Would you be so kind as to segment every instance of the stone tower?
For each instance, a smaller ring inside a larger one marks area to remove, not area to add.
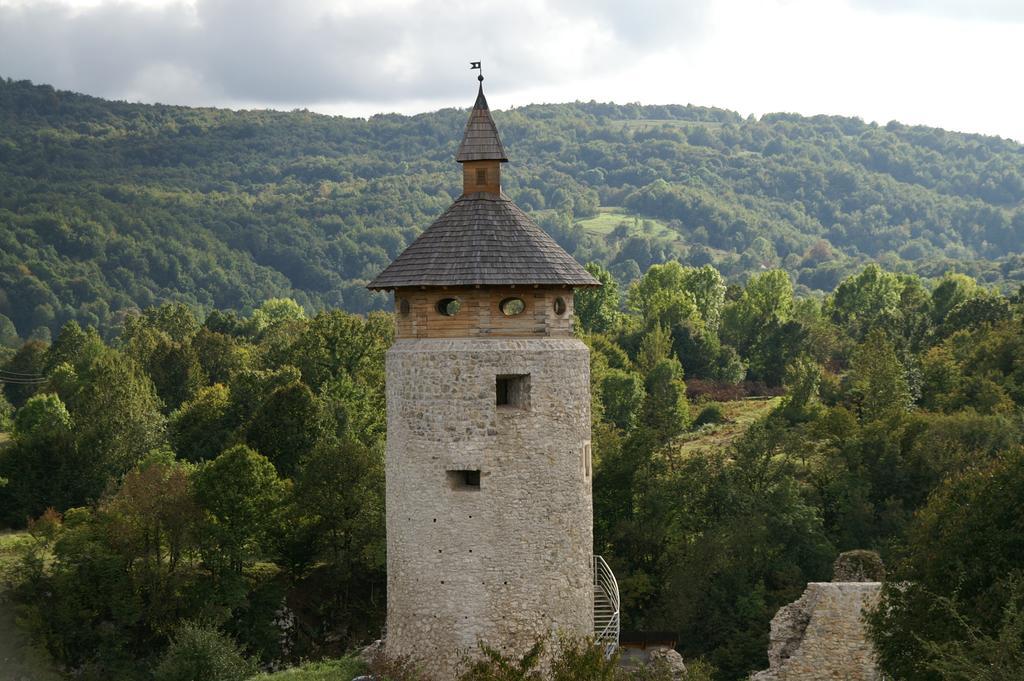
[[[598,282],[501,192],[501,168],[507,159],[481,86],[455,159],[463,165],[463,194],[368,286],[372,290],[394,290],[397,326],[396,341],[387,354],[387,654],[417,659],[438,680],[454,679],[462,653],[475,651],[479,640],[508,653],[525,651],[537,638],[559,632],[594,635],[589,363],[588,347],[572,336],[573,288],[599,286]]]

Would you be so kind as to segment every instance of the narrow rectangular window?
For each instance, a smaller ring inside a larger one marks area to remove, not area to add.
[[[589,442],[584,444],[583,448],[584,468],[586,478],[589,479],[592,473],[592,452],[591,445]]]
[[[476,169],[476,186],[482,186],[486,185],[486,169]]]
[[[452,489],[459,490],[479,490],[481,486],[481,471],[478,469],[464,469],[460,470],[450,470],[446,471],[449,485]]]
[[[503,407],[529,409],[530,374],[517,374],[515,375],[496,375],[496,406]]]

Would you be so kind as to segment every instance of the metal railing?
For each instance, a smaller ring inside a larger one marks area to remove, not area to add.
[[[620,625],[620,612],[619,591],[616,578],[605,560],[600,555],[594,555],[593,560],[594,616],[594,637],[595,643],[604,646],[609,653],[613,652],[619,645]]]

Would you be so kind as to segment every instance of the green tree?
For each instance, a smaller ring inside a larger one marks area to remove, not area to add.
[[[253,312],[250,323],[253,333],[258,334],[279,325],[306,320],[306,313],[295,300],[288,298],[273,298],[267,300]]]
[[[948,678],[961,678],[965,663],[986,667],[992,678],[1009,679],[1019,667],[1019,654],[987,658],[992,649],[983,639],[1019,634],[1019,618],[1016,614],[1020,595],[1018,579],[1024,567],[1020,546],[1024,543],[1022,509],[1018,502],[1024,492],[1024,451],[1018,446],[989,461],[983,461],[943,482],[914,520],[908,534],[907,558],[884,588],[881,604],[869,617],[869,630],[884,672],[907,681],[937,681]]]
[[[222,384],[216,384],[200,390],[194,399],[183,404],[169,416],[168,427],[169,438],[175,452],[181,457],[190,461],[200,461],[213,458],[224,450],[234,430],[234,425],[230,420],[230,390]]]
[[[682,378],[682,369],[677,360],[671,359],[661,359],[648,373],[645,382],[646,396],[643,404],[641,420],[642,426],[657,443],[665,443],[688,428],[690,424],[690,417],[688,403],[685,396],[686,388]]]
[[[0,449],[0,476],[9,482],[0,489],[0,516],[8,525],[21,526],[29,519],[40,516],[49,506],[63,510],[71,506],[86,503],[86,491],[81,484],[83,470],[87,470],[88,462],[74,443],[74,421],[62,401],[55,394],[40,394],[31,397],[17,413],[14,424],[13,443]]]
[[[705,265],[699,268],[683,267],[681,282],[682,288],[693,295],[699,313],[708,331],[716,335],[720,327],[725,302],[726,286],[724,280],[718,270],[710,265]]]
[[[975,280],[967,275],[955,273],[947,273],[935,288],[932,293],[933,322],[937,325],[941,325],[952,310],[970,299],[983,293]]]
[[[611,273],[598,263],[588,263],[585,268],[603,285],[599,288],[578,289],[574,297],[574,309],[575,315],[584,331],[595,333],[607,333],[615,330],[619,325],[621,318],[621,298],[617,281]]]
[[[13,418],[14,408],[8,401],[6,397],[2,391],[0,391],[0,432],[5,432],[10,430],[13,425]]]
[[[207,379],[197,352],[190,344],[191,336],[178,340],[168,332],[156,326],[154,321],[144,315],[126,324],[126,330],[122,337],[126,354],[137,362],[146,371],[167,410],[172,410],[193,397],[198,389],[206,383]],[[183,324],[187,329],[173,328],[175,334],[186,333],[193,325]]]
[[[795,479],[797,459],[789,451],[787,430],[783,421],[771,419],[754,424],[729,450],[704,452],[699,456],[681,458],[650,469],[642,487],[636,487],[636,517],[629,529],[635,535],[624,543],[624,568],[619,581],[648,588],[629,613],[631,626],[678,631],[685,655],[702,654],[720,670],[719,678],[742,679],[763,662],[768,642],[769,621],[778,608],[799,596],[808,582],[826,577],[834,554],[817,509],[806,501]]]
[[[724,285],[720,291],[706,281],[707,276],[701,277],[704,271],[689,271],[677,262],[673,261],[660,265],[653,265],[630,288],[628,296],[628,307],[640,315],[644,327],[649,329],[656,325],[661,325],[669,329],[688,320],[695,319],[704,319],[697,305],[696,293],[686,285],[691,283],[700,293],[705,303],[716,301],[718,292],[724,297]],[[716,314],[716,310],[711,310],[711,314]]]
[[[792,423],[797,423],[810,420],[814,417],[817,405],[818,390],[821,380],[821,367],[811,358],[803,355],[790,365],[787,369],[786,385],[790,388],[779,411]]]
[[[921,369],[921,407],[933,410],[950,410],[956,407],[961,392],[964,376],[964,369],[956,360],[952,351],[946,346],[937,346],[930,349],[920,357]]]
[[[908,410],[912,401],[905,370],[896,353],[894,346],[880,329],[875,329],[869,333],[864,342],[855,349],[851,358],[850,381],[850,393],[863,418],[867,420],[876,420],[888,414]]]
[[[780,385],[784,376],[785,368],[793,359],[804,351],[806,336],[802,326],[790,319],[794,306],[793,287],[788,275],[783,270],[771,270],[751,279],[737,300],[727,305],[723,314],[722,339],[737,349],[742,357],[748,358],[751,377],[765,381],[771,385]]]
[[[88,453],[89,465],[81,473],[85,498],[97,499],[110,480],[118,478],[129,470],[149,452],[165,444],[165,419],[160,410],[160,403],[152,383],[142,368],[129,358],[117,351],[108,349],[85,364],[80,371],[72,374],[59,386],[60,394],[75,422],[74,438],[79,452]]]
[[[6,375],[13,376],[14,380],[4,381],[2,386],[7,398],[15,408],[22,406],[30,397],[38,392],[42,386],[37,380],[42,377],[45,367],[48,344],[35,340],[29,340],[21,346],[11,358],[0,367]]]
[[[925,643],[924,647],[927,658],[926,667],[935,672],[945,681],[1009,681],[1024,677],[1024,609],[1021,602],[1024,597],[1019,579],[1013,579],[1008,586],[1010,597],[1005,607],[998,632],[991,634],[973,624],[961,613],[955,600],[947,597],[938,597],[939,605],[960,622],[965,632],[964,640]]]
[[[645,396],[644,384],[641,378],[634,373],[619,369],[612,368],[607,370],[600,383],[600,392],[604,419],[625,431],[632,430],[637,424]]]
[[[660,324],[656,324],[642,337],[637,358],[637,366],[642,372],[649,373],[660,362],[673,357],[672,350],[672,338],[668,331]]]
[[[0,346],[14,347],[18,345],[20,340],[16,328],[9,318],[0,313]]]
[[[294,382],[273,391],[255,412],[245,432],[246,442],[271,460],[281,475],[289,477],[293,474],[302,458],[314,449],[317,444],[329,434],[324,405],[303,382]]]
[[[743,354],[747,353],[765,338],[770,329],[788,321],[793,307],[793,285],[783,270],[772,270],[751,278],[738,300],[731,303],[725,308],[723,315],[722,339],[735,347]]]
[[[127,317],[125,321],[125,330],[121,338],[128,343],[138,328],[149,328],[167,335],[173,343],[184,344],[193,337],[198,330],[200,325],[192,309],[188,305],[178,302],[171,302],[161,305],[144,309],[141,314]]]
[[[870,330],[881,324],[891,324],[898,314],[903,286],[898,276],[884,271],[876,264],[869,264],[858,274],[843,281],[836,289],[827,304],[827,309],[834,322],[847,330],[855,340],[862,340]]]
[[[252,347],[230,335],[210,330],[204,326],[196,334],[191,341],[191,345],[197,354],[203,371],[208,377],[212,384],[220,383],[227,384],[235,373],[250,365],[252,361]]]
[[[261,552],[261,547],[271,527],[274,512],[284,497],[286,487],[269,460],[244,445],[238,445],[227,450],[195,472],[194,485],[196,499],[206,514],[207,520],[204,555],[209,563],[216,568],[240,573],[244,565],[254,560]]]
[[[357,640],[375,634],[383,624],[382,607],[386,584],[382,447],[368,448],[358,441],[323,443],[314,449],[304,460],[296,478],[288,509],[283,516],[285,523],[278,532],[281,549],[293,552],[297,549],[321,561],[331,587],[324,594],[321,608],[325,619],[341,629],[348,629],[349,638]],[[296,539],[310,543],[313,547],[296,544]],[[305,558],[294,563],[310,562]]]
[[[394,321],[390,315],[372,314],[365,318],[335,310],[319,314],[303,327],[295,339],[282,350],[279,362],[299,367],[304,383],[317,392],[333,378],[344,372],[353,377],[359,375],[371,381],[383,378],[383,357],[393,338]]]
[[[48,374],[62,364],[67,364],[73,367],[81,366],[102,352],[103,344],[97,332],[91,327],[83,331],[76,321],[69,321],[61,330],[57,337],[47,351],[44,369]]]
[[[169,451],[152,453],[125,476],[116,492],[100,504],[99,509],[104,539],[108,546],[125,559],[125,566],[141,604],[141,618],[151,632],[161,632],[173,625],[188,607],[187,599],[182,600],[182,594],[188,591],[190,577],[187,563],[194,550],[197,529],[202,518],[191,489],[192,466],[175,460]]]

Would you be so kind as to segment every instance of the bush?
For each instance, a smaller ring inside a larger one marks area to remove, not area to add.
[[[467,667],[465,671],[460,677],[460,681],[543,681],[543,677],[538,669],[543,655],[544,641],[538,640],[522,657],[514,656],[507,656],[483,643],[479,643],[480,658],[475,660],[469,659],[464,660]]]
[[[694,421],[693,426],[695,429],[707,424],[719,424],[727,421],[721,406],[716,403],[711,403],[704,407],[700,412]]]
[[[211,626],[187,621],[177,629],[168,648],[154,672],[154,681],[243,681],[256,673],[255,665],[243,656],[234,641]]]
[[[480,658],[465,660],[466,668],[459,681],[712,681],[714,668],[702,661],[697,661],[690,665],[682,679],[677,679],[669,665],[663,660],[644,666],[628,669],[619,666],[619,652],[607,656],[603,647],[595,645],[591,639],[560,636],[549,662],[549,670],[542,670],[544,657],[545,641],[540,639],[522,656],[506,656],[484,644],[480,644]]]
[[[370,676],[380,681],[430,681],[422,666],[405,657],[387,657],[384,648],[377,648],[370,661],[369,666]]]
[[[2,391],[0,391],[0,432],[5,432],[10,430],[13,425],[13,407],[6,398]]]
[[[885,580],[886,571],[883,563],[878,553],[874,551],[864,550],[854,550],[841,553],[836,559],[833,566],[833,582],[880,582]]]
[[[559,641],[558,648],[552,662],[550,676],[551,681],[612,681],[619,678],[621,671],[618,666],[618,653],[606,657],[603,647],[595,645],[589,639],[577,639],[562,637]]]
[[[332,660],[324,660],[306,664],[274,673],[262,674],[253,677],[248,681],[348,681],[365,672],[365,665],[356,658],[347,657],[342,659]]]

